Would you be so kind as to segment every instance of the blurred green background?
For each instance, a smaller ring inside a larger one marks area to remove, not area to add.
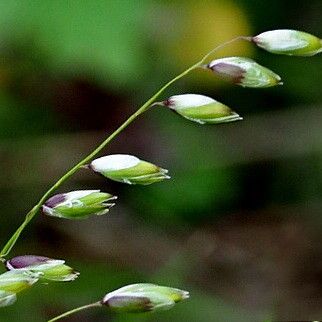
[[[217,53],[217,57],[240,55],[251,57],[280,74],[285,86],[261,90],[244,89],[231,86],[205,71],[196,71],[170,88],[162,98],[179,93],[198,93],[211,96],[230,106],[244,117],[244,121],[216,126],[199,126],[161,108],[152,109],[128,128],[103,152],[134,154],[169,169],[173,180],[146,187],[134,187],[110,182],[83,169],[62,187],[59,192],[81,189],[99,188],[119,196],[118,202],[108,216],[73,222],[38,216],[25,231],[11,255],[35,254],[64,259],[82,273],[74,283],[38,285],[19,295],[17,304],[0,310],[0,321],[40,322],[74,307],[95,301],[107,292],[126,284],[148,281],[189,290],[192,298],[169,311],[151,315],[112,316],[107,310],[93,310],[76,315],[65,321],[130,321],[253,322],[267,319],[292,320],[314,320],[322,316],[322,76],[322,56],[307,58],[273,56],[240,41]],[[322,2],[318,0],[305,1],[255,0],[182,1],[124,0],[0,0],[0,190],[1,196],[0,241],[3,245],[44,191],[69,168],[78,161],[132,113],[164,83],[196,61],[213,47],[238,35],[254,35],[270,29],[289,28],[303,30],[322,37]]]

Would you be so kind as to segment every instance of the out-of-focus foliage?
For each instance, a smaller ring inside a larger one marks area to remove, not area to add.
[[[102,78],[106,81],[110,81],[116,88],[135,80],[138,70],[145,71],[141,37],[139,22],[144,19],[148,9],[149,1],[142,1],[139,6],[135,3],[130,1],[109,1],[100,0],[93,2],[84,0],[80,5],[79,1],[46,0],[24,1],[13,1],[8,2],[2,1],[0,5],[1,14],[0,19],[1,33],[3,38],[13,42],[25,41],[25,37],[36,42],[40,53],[46,54],[48,67],[64,73],[68,72],[76,75],[84,70],[98,79]],[[36,57],[38,52],[33,52]]]

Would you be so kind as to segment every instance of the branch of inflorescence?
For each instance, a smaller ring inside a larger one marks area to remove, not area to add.
[[[6,257],[10,252],[16,243],[24,229],[35,216],[36,216],[43,204],[53,192],[57,189],[68,179],[83,166],[97,155],[102,150],[119,134],[136,119],[150,108],[156,100],[168,87],[194,70],[203,66],[203,65],[208,58],[217,51],[230,44],[236,41],[245,40],[249,41],[251,37],[239,36],[228,41],[216,47],[209,52],[199,61],[172,79],[162,87],[120,126],[90,153],[67,172],[52,186],[47,190],[37,203],[27,214],[23,222],[13,234],[2,249],[0,253],[0,259]]]
[[[103,306],[102,305],[100,302],[96,302],[91,304],[90,304],[79,307],[66,312],[54,318],[47,321],[48,322],[52,322],[57,321],[61,319],[71,315],[78,312],[89,309],[90,308]]]

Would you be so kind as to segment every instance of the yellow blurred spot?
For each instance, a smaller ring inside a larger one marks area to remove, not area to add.
[[[176,69],[181,70],[194,63],[213,48],[229,40],[238,36],[251,36],[250,27],[245,14],[237,4],[231,1],[206,1],[200,2],[186,1],[184,6],[172,8],[178,16],[177,20],[179,23],[175,26],[180,32],[176,32],[176,36],[169,39],[167,46],[167,51],[172,60],[172,63]],[[250,57],[253,53],[252,45],[246,41],[237,41],[218,51],[209,59],[228,56],[245,56]],[[214,83],[219,84],[219,80],[210,72],[204,71],[195,74],[193,77],[189,77],[189,82],[197,83],[208,83],[211,77],[210,85],[214,87]]]

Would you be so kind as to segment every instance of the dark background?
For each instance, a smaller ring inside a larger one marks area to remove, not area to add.
[[[113,316],[106,310],[92,309],[65,321],[183,321],[200,322],[216,321],[313,320],[322,317],[322,100],[321,81],[322,56],[303,58],[271,55],[249,44],[239,42],[217,53],[216,57],[235,55],[251,57],[281,75],[285,86],[259,90],[231,86],[205,71],[197,71],[172,86],[161,98],[184,93],[197,93],[211,96],[230,106],[244,117],[245,121],[215,126],[201,126],[183,119],[165,109],[155,108],[144,115],[119,136],[104,152],[133,154],[169,169],[173,180],[145,187],[121,185],[82,170],[60,188],[60,192],[81,189],[100,189],[120,196],[116,205],[107,216],[72,222],[39,215],[26,229],[11,255],[36,254],[63,259],[82,273],[76,282],[45,285],[39,284],[19,295],[17,304],[0,310],[0,321],[40,322],[74,307],[98,300],[107,292],[127,284],[147,281],[186,289],[191,292],[191,299],[169,311],[150,315]],[[318,0],[305,1],[255,0],[223,1],[83,0],[0,0],[0,7],[0,241],[2,246],[23,220],[24,216],[49,186],[114,130],[164,83],[198,60],[213,47],[238,35],[254,35],[267,30],[285,28],[300,29],[322,37],[322,2]]]

